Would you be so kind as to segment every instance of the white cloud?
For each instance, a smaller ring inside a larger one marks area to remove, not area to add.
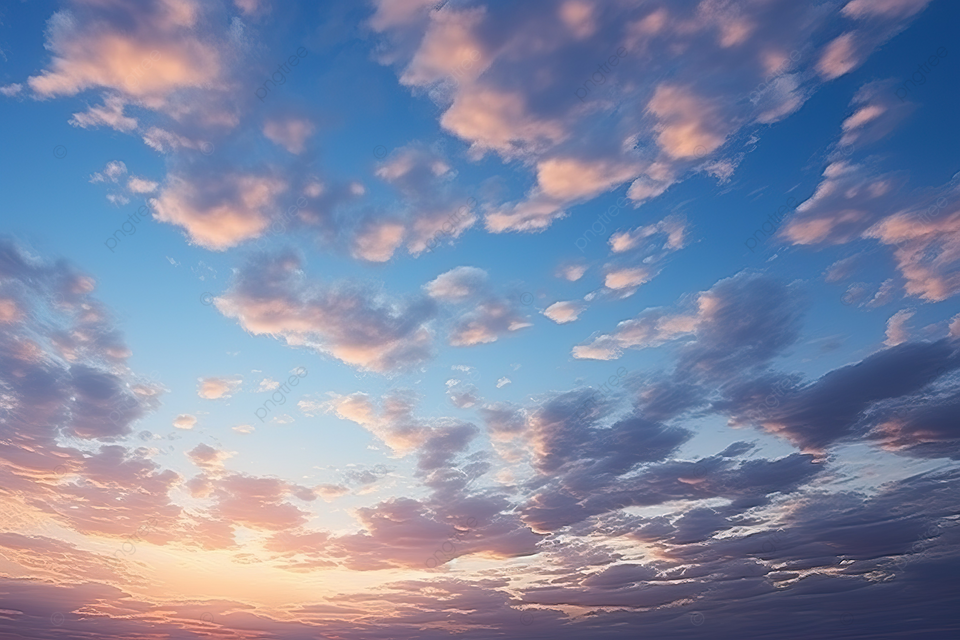
[[[198,391],[199,397],[206,399],[213,399],[228,398],[238,390],[243,380],[239,377],[231,378],[211,377],[199,379],[200,385]]]
[[[552,304],[544,310],[543,314],[548,318],[556,323],[561,324],[572,322],[578,319],[579,314],[586,310],[586,305],[573,301],[560,301]]]
[[[147,179],[134,176],[130,176],[127,183],[127,189],[134,193],[153,193],[159,186],[157,182],[154,182]]]
[[[176,428],[186,430],[192,430],[198,420],[195,416],[187,414],[179,414],[174,420],[172,425]]]

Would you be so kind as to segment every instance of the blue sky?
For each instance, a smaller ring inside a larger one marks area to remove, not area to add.
[[[0,632],[15,637],[411,637],[632,637],[638,628],[676,637],[948,637],[959,628],[944,570],[956,566],[960,307],[960,181],[956,7],[945,0],[684,2],[278,2],[274,0],[9,2],[0,13],[0,173],[5,201],[0,254],[0,413],[2,497],[13,518],[0,535]],[[429,568],[423,561],[454,536],[455,550]],[[598,64],[620,52],[617,65],[597,74]],[[133,535],[137,553],[113,552]],[[170,567],[204,576],[193,583]],[[296,387],[277,387],[300,371]]]

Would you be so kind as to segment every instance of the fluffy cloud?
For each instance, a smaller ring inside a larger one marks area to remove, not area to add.
[[[651,225],[644,226],[631,230],[615,233],[609,239],[612,253],[621,253],[631,251],[639,247],[644,240],[658,234],[664,234],[666,238],[663,244],[663,250],[674,251],[681,249],[685,246],[687,229],[685,219],[680,216],[668,216],[659,222]]]
[[[432,336],[425,325],[434,315],[436,305],[429,299],[415,299],[404,302],[390,300],[371,291],[351,285],[331,285],[312,282],[303,274],[301,261],[296,255],[288,254],[264,255],[252,260],[240,269],[231,288],[216,300],[216,306],[225,316],[237,319],[243,328],[254,334],[277,336],[292,346],[310,348],[362,369],[386,371],[407,367],[424,361],[431,356]]]
[[[839,6],[823,11],[784,2],[747,8],[706,1],[682,8],[658,3],[599,11],[588,3],[566,2],[547,12],[518,7],[458,6],[431,11],[428,3],[381,2],[369,25],[388,39],[379,59],[398,68],[400,82],[426,94],[440,107],[440,126],[467,142],[476,157],[492,151],[507,161],[522,158],[536,171],[536,183],[522,200],[491,207],[485,221],[490,232],[539,231],[566,215],[568,207],[630,182],[627,196],[637,205],[659,195],[707,156],[717,156],[737,131],[751,123],[772,123],[798,110],[820,84],[851,71],[880,44],[903,28],[926,2],[916,2],[909,10],[876,11],[859,8],[843,9],[858,26],[823,46],[818,32]],[[714,158],[711,171],[726,180],[738,161],[734,158]],[[725,77],[723,86],[703,80],[710,77]]]
[[[494,342],[502,335],[530,326],[525,316],[521,315],[514,301],[503,298],[493,292],[488,284],[488,275],[484,270],[473,267],[458,267],[440,275],[423,287],[432,298],[445,302],[462,304],[470,303],[470,310],[462,314],[454,323],[450,333],[449,341],[452,346],[470,346],[478,344]]]
[[[898,190],[903,179],[892,175],[874,176],[866,167],[839,160],[828,165],[823,172],[824,179],[818,186],[813,196],[799,205],[794,216],[790,218],[781,233],[790,243],[804,245],[829,244],[842,244],[858,237],[877,217],[891,212],[892,202],[889,196]]]
[[[744,272],[734,277],[720,281],[711,289],[699,294],[695,310],[673,314],[661,309],[648,309],[632,319],[621,322],[614,333],[595,335],[589,342],[573,347],[573,357],[606,360],[620,357],[623,349],[641,349],[658,346],[684,336],[695,338],[681,353],[680,367],[701,374],[712,375],[732,366],[738,368],[762,364],[794,342],[799,334],[799,322],[802,310],[801,304],[791,289],[764,276]]]
[[[180,414],[173,420],[173,426],[179,429],[190,430],[194,427],[197,421],[195,416],[187,414]]]
[[[414,257],[433,250],[443,243],[457,239],[477,222],[478,199],[464,193],[454,180],[456,173],[440,149],[412,143],[395,151],[377,169],[377,176],[392,186],[400,197],[400,207],[388,216],[395,219],[368,222],[368,232],[382,237],[385,233],[391,241],[381,244],[383,248],[378,255],[386,256],[381,261],[385,261],[404,240],[408,251]]]
[[[231,378],[213,377],[208,378],[201,378],[199,381],[198,396],[205,399],[213,399],[228,398],[236,392],[242,383],[242,379],[238,377]]]
[[[277,198],[287,190],[287,184],[279,178],[247,174],[199,176],[171,175],[157,197],[151,200],[155,218],[159,221],[176,225],[185,229],[191,241],[208,249],[223,250],[242,242],[260,236],[271,223],[271,214],[277,207]]]
[[[579,316],[586,308],[583,304],[573,301],[561,301],[552,304],[545,309],[543,313],[546,317],[559,324],[569,323],[577,320]]]
[[[929,204],[924,207],[914,206],[889,216],[865,231],[863,235],[891,247],[899,270],[906,282],[904,286],[906,293],[930,302],[941,301],[960,293],[960,275],[956,272],[960,260],[960,184],[957,180],[959,173],[951,182],[936,191],[933,198],[927,197]]]
[[[130,192],[140,194],[153,192],[159,187],[158,183],[136,176],[131,176],[127,183],[127,188]]]
[[[885,345],[890,346],[895,346],[907,341],[909,338],[909,332],[906,325],[909,320],[915,313],[909,310],[901,310],[894,314],[887,322],[886,337]]]
[[[470,423],[443,421],[433,423],[416,417],[414,413],[415,401],[408,393],[396,392],[384,397],[379,410],[370,397],[361,393],[337,397],[327,403],[326,408],[341,418],[355,422],[369,431],[399,455],[406,455],[414,451],[418,453],[420,471],[427,472],[448,465],[454,458],[465,450],[479,430]]]
[[[309,120],[292,118],[284,120],[271,120],[265,123],[263,130],[264,135],[273,142],[283,147],[292,154],[299,154],[304,151],[306,141],[316,130],[314,125]]]
[[[653,274],[648,269],[641,267],[633,268],[615,268],[608,271],[605,275],[604,285],[608,288],[617,291],[623,290],[634,291],[641,285],[649,281]]]
[[[741,383],[731,388],[726,399],[716,404],[716,408],[730,413],[734,424],[759,424],[769,431],[782,436],[806,450],[820,452],[836,441],[862,436],[875,427],[880,419],[871,416],[871,411],[880,415],[899,415],[898,406],[908,407],[922,401],[926,390],[958,366],[956,347],[945,340],[932,343],[902,343],[870,355],[858,363],[836,369],[807,384],[794,377],[770,375]]]
[[[563,266],[558,269],[557,276],[572,282],[578,281],[583,276],[587,269],[586,265],[578,264],[569,264]]]
[[[474,267],[461,266],[444,273],[425,285],[424,288],[431,297],[444,301],[461,302],[479,295],[484,291],[487,285],[488,275],[484,270]]]

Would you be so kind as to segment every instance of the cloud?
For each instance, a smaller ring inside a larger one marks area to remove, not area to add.
[[[89,106],[86,112],[74,113],[69,123],[74,126],[86,129],[87,128],[105,126],[126,133],[135,131],[139,127],[138,119],[125,115],[125,102],[118,96],[109,96],[105,98],[102,106]]]
[[[779,233],[793,244],[807,245],[828,244],[842,244],[858,237],[879,217],[889,213],[896,204],[890,197],[900,189],[903,179],[892,174],[874,176],[867,167],[838,160],[828,165],[823,172],[823,179],[812,196],[797,207],[795,215],[789,219]]]
[[[497,341],[501,335],[531,326],[525,316],[521,316],[512,305],[503,300],[492,299],[477,303],[474,309],[460,317],[451,329],[449,340],[450,346],[470,346]]]
[[[315,493],[326,502],[330,502],[349,493],[350,489],[341,485],[323,484],[314,488]]]
[[[870,355],[859,362],[830,371],[814,381],[804,384],[797,378],[773,375],[742,383],[731,389],[727,398],[715,405],[717,409],[730,413],[732,424],[759,424],[770,432],[784,437],[805,450],[820,452],[836,441],[862,436],[875,424],[867,412],[874,408],[882,413],[893,410],[899,404],[910,404],[918,400],[923,389],[959,366],[955,349],[945,340],[932,343],[905,342]]]
[[[609,241],[612,253],[624,253],[635,249],[646,239],[657,234],[663,234],[667,236],[662,249],[672,251],[682,249],[685,245],[687,229],[685,218],[673,215],[665,218],[657,223],[622,232],[618,232],[610,236]]]
[[[572,282],[578,281],[583,276],[587,269],[586,265],[576,264],[570,264],[561,267],[558,269],[557,276]]]
[[[212,491],[215,502],[212,512],[218,519],[234,524],[261,531],[281,531],[306,524],[309,514],[286,500],[289,497],[301,494],[301,488],[275,478],[254,477],[241,474],[230,473],[214,481]],[[206,446],[201,444],[198,448]]]
[[[173,426],[178,429],[189,430],[193,429],[197,421],[196,417],[188,414],[180,414],[173,420]]]
[[[4,406],[11,442],[18,442],[29,433],[28,425],[38,425],[30,438],[35,443],[27,448],[35,452],[20,462],[28,467],[45,462],[52,469],[61,463],[49,454],[61,449],[56,440],[59,434],[83,439],[119,437],[130,433],[134,423],[157,405],[161,388],[156,384],[140,380],[127,369],[125,362],[131,352],[112,323],[107,309],[92,295],[96,282],[65,263],[50,265],[25,253],[20,247],[7,240],[0,240],[0,282],[3,294],[4,337],[0,342],[4,365],[0,370],[0,379],[6,390]],[[38,312],[50,317],[49,323],[38,325],[32,320]]]
[[[635,291],[637,287],[649,281],[652,276],[650,270],[640,267],[634,268],[615,268],[608,271],[605,275],[604,285],[608,288],[617,291],[624,290]]]
[[[128,179],[127,188],[130,192],[139,194],[146,193],[152,193],[159,187],[158,183],[142,178],[136,176],[132,176]]]
[[[772,123],[796,112],[823,82],[848,72],[907,24],[923,2],[908,10],[844,9],[857,26],[821,49],[823,27],[836,19],[839,5],[822,11],[787,3],[745,8],[711,2],[682,7],[646,4],[599,11],[585,3],[567,2],[547,12],[523,7],[473,6],[432,10],[427,2],[380,3],[369,25],[386,39],[378,59],[396,68],[401,83],[430,98],[440,110],[439,125],[468,144],[474,158],[493,152],[508,162],[521,159],[536,173],[536,183],[521,200],[492,205],[484,220],[489,232],[540,231],[568,214],[569,207],[631,182],[626,194],[636,206],[659,195],[710,156],[707,170],[726,181],[739,162],[736,156],[723,158],[723,144],[752,123]],[[704,79],[725,77],[722,86]]]
[[[550,158],[538,164],[538,184],[543,194],[550,198],[554,198],[560,201],[593,197],[622,184],[636,176],[639,168],[635,165],[618,166],[605,163],[586,162],[576,158]]]
[[[372,262],[385,262],[390,260],[396,250],[403,242],[406,232],[405,226],[400,222],[389,220],[370,220],[359,230],[354,239],[352,256]]]
[[[861,46],[855,32],[848,32],[837,37],[827,45],[817,65],[817,69],[825,79],[832,80],[849,72],[861,64],[863,57],[859,50]]]
[[[579,315],[586,309],[586,305],[573,301],[561,301],[552,304],[544,310],[543,314],[556,323],[561,324],[572,322],[577,320]]]
[[[886,450],[902,455],[921,458],[959,460],[960,456],[960,437],[954,416],[960,407],[960,398],[954,385],[943,384],[933,387],[931,395],[911,397],[894,408],[880,408],[870,414],[874,427],[865,437]]]
[[[930,0],[881,0],[877,2],[871,2],[867,0],[851,0],[842,9],[842,14],[855,18],[863,19],[878,16],[903,18],[912,16],[925,8]]]
[[[483,292],[487,285],[488,275],[484,270],[474,267],[468,267],[460,266],[440,275],[432,281],[423,286],[432,298],[445,301],[460,302],[478,296]]]
[[[478,389],[472,385],[457,385],[448,389],[447,394],[453,404],[459,408],[464,409],[472,407],[478,404],[481,400]]]
[[[336,396],[326,404],[327,409],[343,419],[352,421],[366,429],[394,451],[395,455],[402,456],[417,452],[419,458],[418,469],[424,473],[449,465],[455,457],[464,451],[479,431],[473,424],[445,419],[432,421],[419,418],[414,415],[415,400],[410,394],[397,391],[384,397],[379,408],[368,394],[356,393],[346,396]]]
[[[217,175],[200,175],[170,174],[157,197],[150,200],[156,220],[184,228],[191,241],[207,249],[222,251],[244,241],[259,237],[271,223],[271,212],[277,209],[278,199],[289,188],[282,179],[263,175],[230,173]]]
[[[694,158],[714,151],[725,141],[729,125],[724,121],[722,112],[709,102],[696,94],[691,88],[677,85],[661,84],[657,88],[646,108],[657,118],[657,144],[672,159]]]
[[[403,241],[410,255],[417,256],[435,249],[445,242],[449,243],[460,237],[476,223],[479,203],[476,197],[466,194],[455,181],[456,173],[440,148],[435,145],[430,147],[416,142],[393,151],[376,170],[376,175],[395,189],[398,195],[398,206],[387,213],[384,220],[370,220],[363,228],[370,234],[383,235],[382,227],[388,227],[391,241],[383,246],[384,262]]]
[[[449,343],[453,346],[470,346],[497,341],[501,335],[531,326],[526,317],[520,314],[514,301],[503,298],[493,292],[488,284],[488,274],[480,268],[460,266],[444,273],[425,285],[424,289],[432,298],[449,303],[462,304],[470,302],[470,310],[462,314],[454,323],[450,332]]]
[[[199,17],[197,8],[188,2],[170,2],[126,8],[114,13],[98,11],[96,7],[77,5],[73,11],[67,10],[53,15],[48,24],[46,46],[54,54],[49,67],[39,74],[28,79],[30,89],[42,97],[69,96],[91,88],[111,89],[126,97],[139,99],[149,103],[162,103],[176,90],[202,87],[217,80],[220,73],[220,56],[216,47],[199,39],[193,31]]]
[[[863,254],[857,254],[837,261],[830,265],[830,266],[824,274],[824,280],[829,283],[840,282],[847,280],[859,269],[863,266]]]
[[[309,120],[291,118],[283,120],[269,120],[264,124],[263,133],[271,141],[283,147],[292,154],[300,155],[305,149],[305,144],[307,139],[312,136],[315,131],[315,127]]]
[[[701,375],[714,375],[720,372],[761,365],[795,341],[799,335],[799,322],[802,315],[802,304],[791,289],[765,276],[745,272],[718,282],[713,288],[699,294],[695,310],[673,314],[661,309],[648,309],[635,318],[621,322],[614,333],[594,335],[588,343],[575,346],[572,353],[577,358],[609,360],[619,358],[624,349],[641,349],[659,346],[684,336],[695,338],[680,352],[679,368]]]
[[[270,378],[264,378],[259,384],[257,391],[260,392],[272,391],[276,389],[280,386],[280,383]]]
[[[269,0],[234,0],[234,4],[246,15],[255,16],[262,13],[268,12],[271,9]]]
[[[223,469],[223,461],[229,458],[232,454],[209,446],[203,443],[201,443],[186,453],[187,457],[198,467],[209,472],[217,472]],[[204,484],[212,488],[212,483],[208,483],[205,478]]]
[[[909,333],[906,324],[915,312],[908,310],[900,310],[888,319],[886,333],[885,346],[895,346],[906,342],[909,338]]]
[[[960,276],[957,272],[957,266],[960,261],[960,206],[957,201],[960,196],[960,186],[955,175],[953,180],[922,200],[928,202],[927,206],[913,205],[883,219],[864,232],[863,237],[875,239],[885,245],[892,247],[897,266],[905,281],[904,289],[908,295],[915,296],[929,302],[936,302],[948,299],[960,292]]]
[[[855,108],[854,113],[843,121],[841,128],[843,132],[840,142],[841,147],[851,147],[859,148],[878,141],[891,133],[913,110],[913,106],[897,98],[893,80],[884,80],[864,84],[853,98],[852,104]]]
[[[242,383],[242,379],[238,377],[229,378],[217,377],[212,377],[208,378],[199,378],[198,396],[202,398],[211,400],[231,397],[239,388]]]
[[[435,314],[435,304],[429,299],[394,300],[353,284],[326,284],[309,280],[303,272],[300,258],[291,253],[258,256],[249,261],[238,271],[230,289],[215,300],[216,307],[227,317],[236,318],[244,329],[255,335],[271,335],[283,339],[291,346],[308,348],[331,356],[357,368],[382,372],[406,368],[425,361],[432,355],[432,335],[425,325]]]
[[[121,161],[109,161],[102,173],[98,172],[91,175],[90,182],[93,183],[108,182],[117,183],[120,178],[127,173],[127,166]]]

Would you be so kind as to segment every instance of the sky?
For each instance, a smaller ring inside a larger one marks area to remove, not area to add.
[[[552,1],[8,0],[0,15],[0,638],[272,640],[746,638],[956,638],[960,632],[960,424],[960,39],[960,6],[949,0],[558,0]]]

